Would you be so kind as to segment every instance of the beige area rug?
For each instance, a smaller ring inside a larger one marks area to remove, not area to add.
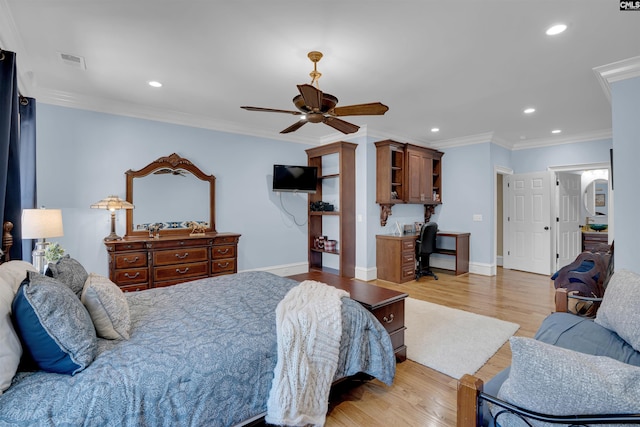
[[[473,374],[484,365],[519,328],[518,324],[509,322],[411,298],[405,298],[405,343],[407,347],[407,358],[457,379],[461,378],[464,374]]]

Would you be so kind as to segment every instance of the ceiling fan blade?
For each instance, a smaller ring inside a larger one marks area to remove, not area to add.
[[[297,85],[298,89],[304,100],[305,104],[309,107],[311,111],[319,112],[321,111],[323,96],[323,92],[311,85],[307,84]]]
[[[389,109],[387,106],[379,102],[373,102],[375,103],[370,103],[336,107],[328,113],[336,116],[342,116],[365,115],[384,115]]]
[[[244,106],[239,107],[241,108],[250,111],[268,112],[285,113],[295,115],[301,115],[302,113],[297,111],[287,110],[275,109],[258,107]]]
[[[343,133],[348,134],[357,132],[359,130],[359,126],[350,123],[335,117],[326,117],[322,122],[326,124]]]
[[[283,134],[288,133],[295,131],[307,123],[307,120],[299,120],[297,122],[285,129],[280,132],[281,133]]]

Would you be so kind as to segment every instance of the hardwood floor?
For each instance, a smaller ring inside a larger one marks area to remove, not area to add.
[[[357,385],[347,384],[333,391],[326,427],[349,426],[367,426],[371,427],[410,426],[449,427],[456,425],[456,394],[457,380],[412,361],[408,360],[397,365],[395,383],[389,387],[376,380]],[[470,274],[455,276],[450,272],[438,270],[439,281],[428,277],[402,284],[397,284],[379,280],[367,283],[407,293],[411,297],[517,323],[521,326],[515,335],[532,337],[545,317],[553,311],[553,285],[548,276],[539,275],[498,268],[497,276],[492,277]],[[475,374],[485,382],[510,364],[511,354],[508,342]],[[295,275],[294,279],[303,280],[305,275]]]

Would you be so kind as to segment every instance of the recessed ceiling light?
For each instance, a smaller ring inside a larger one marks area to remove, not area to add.
[[[546,34],[549,35],[557,35],[563,32],[567,29],[567,25],[563,24],[557,24],[550,27],[546,30]]]
[[[554,129],[556,130],[552,130],[551,133],[554,134],[558,134],[562,132],[562,130],[558,129]]]
[[[148,84],[153,87],[156,88],[162,87],[162,83],[161,83],[157,81],[149,81]]]
[[[536,111],[535,108],[530,107],[525,109],[524,108],[524,113],[526,114],[530,114]]]
[[[435,132],[433,133],[439,132],[440,129],[436,127],[435,127],[431,129],[431,132]]]

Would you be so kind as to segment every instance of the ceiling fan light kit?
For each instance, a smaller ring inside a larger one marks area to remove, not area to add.
[[[300,111],[274,109],[268,108],[245,106],[240,107],[249,111],[274,112],[301,116],[297,122],[280,132],[284,134],[295,131],[307,123],[324,123],[343,133],[348,134],[357,132],[360,127],[340,119],[338,117],[345,116],[368,115],[383,115],[389,110],[387,106],[379,102],[351,105],[337,108],[338,98],[320,90],[318,81],[322,74],[317,71],[317,62],[324,56],[321,52],[313,51],[308,53],[308,57],[314,64],[314,69],[310,74],[311,84],[296,85],[300,94],[293,97],[293,104]]]

